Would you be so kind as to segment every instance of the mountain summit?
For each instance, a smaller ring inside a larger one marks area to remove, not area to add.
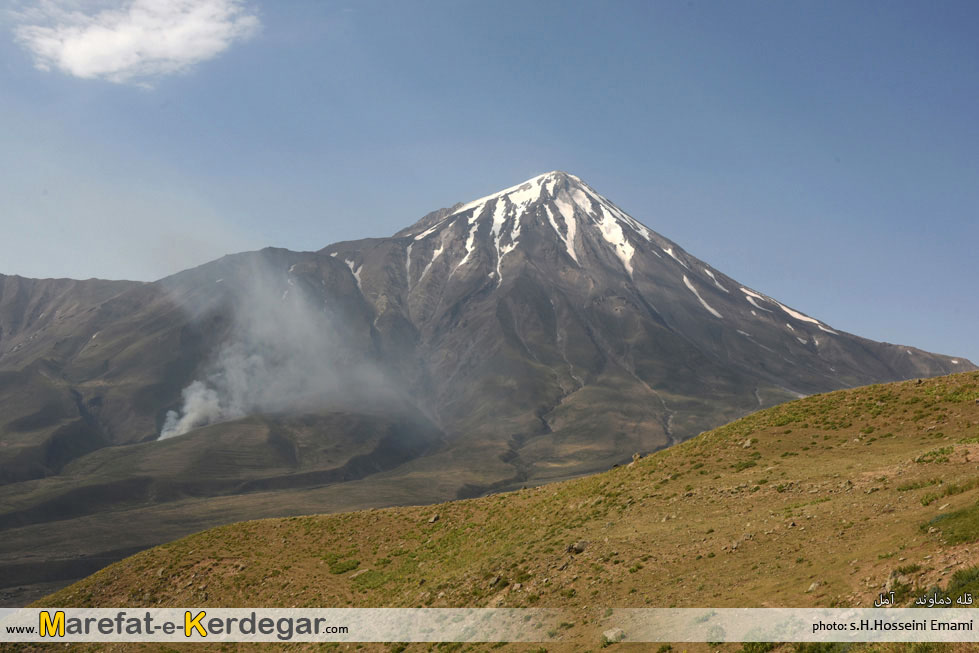
[[[559,243],[567,258],[565,262],[583,270],[625,273],[631,282],[636,283],[636,274],[643,276],[666,274],[679,278],[708,315],[721,320],[725,317],[704,299],[704,294],[716,295],[717,302],[727,304],[732,297],[730,289],[718,280],[719,272],[687,254],[678,246],[627,214],[574,175],[558,170],[532,178],[523,183],[444,212],[436,220],[426,219],[396,234],[417,241],[406,246],[406,273],[409,284],[420,281],[433,261],[444,253],[446,240],[465,240],[465,252],[450,273],[481,258],[496,266],[487,274],[498,286],[504,283],[504,259],[525,241],[524,252],[544,253]],[[750,312],[757,319],[758,311],[771,312],[774,307],[786,319],[814,326],[825,333],[840,335],[824,324],[728,278],[729,284],[741,300],[730,308],[738,317]],[[429,244],[434,244],[430,258],[420,266],[415,262],[418,278],[413,278],[410,271],[414,259],[428,252]],[[650,260],[651,255],[666,264]],[[769,307],[759,306],[759,301],[765,302]]]
[[[732,279],[644,225],[572,174],[553,171],[474,201],[435,211],[392,237],[335,243],[316,253],[272,249],[233,255],[152,283],[0,278],[0,578],[20,585],[78,577],[126,553],[218,523],[260,517],[409,503],[423,504],[587,473],[675,443],[750,412],[803,395],[853,386],[975,369],[968,361],[853,336]]]
[[[626,450],[655,449],[765,406],[799,396],[843,387],[972,369],[970,362],[900,346],[878,343],[843,332],[740,283],[694,257],[622,210],[572,173],[553,171],[477,200],[435,212],[391,238],[339,243],[322,251],[345,261],[376,317],[374,323],[380,338],[409,343],[425,360],[412,368],[426,370],[420,381],[432,391],[430,407],[450,432],[479,433],[482,444],[501,437],[502,457],[527,464],[522,474],[563,473],[621,458]]]
[[[477,235],[488,232],[492,239],[497,267],[493,274],[499,285],[503,281],[501,269],[503,258],[518,245],[523,229],[530,233],[549,226],[564,245],[568,258],[580,265],[577,243],[579,228],[594,228],[628,274],[632,275],[632,260],[635,250],[625,232],[631,232],[650,243],[653,233],[597,193],[577,177],[560,171],[554,171],[533,178],[515,186],[460,206],[433,225],[416,234],[407,231],[415,240],[423,240],[441,234],[441,228],[455,222],[455,217],[464,217],[468,226],[466,259],[459,264],[464,264],[475,247]]]

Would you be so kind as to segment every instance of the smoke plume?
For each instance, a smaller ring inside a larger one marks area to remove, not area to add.
[[[317,267],[296,271],[297,264],[287,268],[260,257],[248,265],[247,272],[220,289],[230,297],[234,318],[232,334],[200,377],[183,389],[181,409],[168,411],[158,439],[173,437],[208,424],[240,418],[249,415],[342,406],[369,396],[373,400],[389,392],[382,376],[367,360],[368,340],[345,323],[344,316],[330,306],[325,280]]]

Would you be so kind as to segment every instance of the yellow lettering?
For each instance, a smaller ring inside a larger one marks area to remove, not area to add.
[[[61,637],[65,637],[65,613],[61,611],[56,612],[53,621],[48,611],[42,611],[39,616],[40,622],[39,628],[41,637],[49,636],[53,637],[56,635]]]
[[[206,637],[208,634],[200,622],[206,616],[206,612],[202,611],[194,617],[192,618],[190,610],[189,612],[185,612],[185,637],[191,637],[192,630],[196,629],[196,630],[202,637]]]

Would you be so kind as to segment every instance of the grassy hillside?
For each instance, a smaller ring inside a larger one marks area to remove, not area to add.
[[[42,606],[393,606],[563,606],[574,616],[564,630],[573,650],[598,649],[605,607],[756,606],[760,607],[869,606],[887,582],[909,602],[916,588],[948,585],[953,575],[979,563],[979,373],[872,386],[809,397],[760,412],[623,467],[577,480],[442,505],[244,522],[207,531],[134,555],[37,603]],[[569,544],[586,541],[583,553],[568,553]]]

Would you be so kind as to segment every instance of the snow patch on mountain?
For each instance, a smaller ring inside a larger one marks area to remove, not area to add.
[[[717,318],[722,318],[723,316],[703,299],[697,290],[687,277],[685,274],[683,278],[684,283],[687,287],[696,297],[702,305],[706,309]]]
[[[815,324],[819,324],[819,321],[791,309],[774,300],[771,300],[785,312],[792,317],[798,320]]]
[[[586,184],[576,177],[570,176],[580,184],[580,189],[589,196],[602,208],[610,212],[620,221],[640,235],[647,241],[652,241],[652,236],[650,230],[617,207],[605,197],[597,193]]]
[[[716,286],[725,293],[729,293],[729,291],[717,280],[715,276],[711,270],[707,268],[703,268],[705,273],[709,276]]]
[[[567,218],[562,210],[562,215],[565,219],[566,228],[566,232],[562,234],[549,205],[544,205],[545,212],[552,227],[558,236],[564,243],[568,254],[574,261],[580,265],[574,247],[574,238],[576,230],[576,224],[573,219],[573,214],[571,219]],[[559,200],[554,200],[556,205]],[[562,209],[558,206],[559,211]]]
[[[689,269],[689,267],[686,262],[682,261],[673,251],[672,247],[667,247],[662,250],[678,262],[685,267]]]
[[[354,260],[345,259],[345,262],[349,268],[356,281],[358,289],[362,291],[362,287],[361,282],[360,273],[363,267],[364,266],[357,266]]]
[[[598,229],[604,240],[611,245],[616,255],[631,277],[633,273],[632,259],[636,251],[623,232],[621,221],[616,216],[610,205],[606,205],[598,196],[582,185],[573,189],[570,194],[562,193],[563,197],[555,198],[554,203],[570,226],[574,219],[574,207],[563,198],[566,197],[584,213],[592,218],[593,223]],[[598,207],[597,212],[595,208],[596,203]]]
[[[823,331],[832,334],[838,335],[837,332],[825,326],[819,321],[796,311],[786,306],[775,300],[770,300],[778,306],[785,312],[792,317],[800,321],[814,324]]]
[[[516,205],[527,204],[539,198],[543,189],[543,182],[555,172],[543,174],[511,187],[465,204],[454,211],[451,215],[459,215],[474,209],[476,213],[480,213],[483,206],[494,200],[509,196],[512,203]]]
[[[541,198],[546,174],[529,181],[515,191],[504,195],[512,204],[519,207],[527,205]]]
[[[435,250],[434,250],[432,259],[427,263],[419,277],[419,284],[429,271],[433,264],[439,257],[443,253],[444,249],[444,244],[440,242],[439,247]]]
[[[603,237],[612,247],[623,266],[631,277],[633,273],[632,260],[635,250],[624,234],[620,223],[611,213],[607,212],[604,206],[599,205],[601,216],[596,222]]]
[[[405,264],[406,278],[407,286],[410,291],[411,285],[411,277],[410,273],[411,263],[411,252],[413,244],[409,243],[406,248],[405,260]]]
[[[574,245],[577,223],[575,215],[574,207],[559,195],[554,200],[554,204],[564,219],[567,231],[564,240],[570,256],[578,263],[578,260]]]
[[[520,210],[514,211],[513,217],[514,225],[511,230],[509,243],[501,246],[502,231],[506,221],[509,207],[507,203],[508,197],[497,198],[493,218],[493,222],[491,230],[497,255],[496,264],[496,273],[497,285],[502,283],[501,265],[504,256],[516,247],[520,231]]]
[[[433,233],[446,222],[449,218],[445,218],[438,222],[418,235],[414,236],[414,240],[421,240],[425,238],[432,233]]]
[[[742,287],[741,290],[746,296],[746,300],[753,306],[758,309],[767,312],[771,313],[771,310],[763,307],[758,304],[756,300],[766,300],[763,296],[758,294],[751,291],[746,288]],[[754,311],[751,312],[754,314]]]
[[[452,273],[467,262],[474,250],[476,233],[479,227],[479,223],[476,220],[470,219],[470,229],[466,243],[466,251],[463,257],[455,267]]]

